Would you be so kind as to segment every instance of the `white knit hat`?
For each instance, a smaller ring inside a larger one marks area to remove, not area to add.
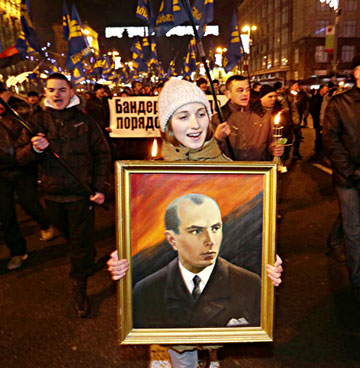
[[[166,126],[169,120],[176,110],[185,105],[191,103],[200,103],[204,105],[210,118],[212,116],[211,109],[208,99],[201,89],[194,84],[184,80],[180,80],[176,78],[172,78],[166,82],[159,96],[159,116],[161,131],[165,131]]]

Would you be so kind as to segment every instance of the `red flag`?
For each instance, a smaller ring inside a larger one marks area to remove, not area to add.
[[[0,68],[3,68],[8,66],[13,65],[22,60],[23,60],[18,50],[15,45],[3,50],[0,54]]]

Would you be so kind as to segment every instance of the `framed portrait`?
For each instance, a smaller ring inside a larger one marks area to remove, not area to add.
[[[116,161],[116,221],[118,258],[127,258],[130,263],[130,269],[118,285],[118,326],[120,344],[205,344],[209,343],[273,341],[274,287],[266,274],[265,265],[275,263],[276,213],[276,187],[277,171],[276,164],[269,162],[225,162],[220,163],[198,162],[181,163],[161,161]]]

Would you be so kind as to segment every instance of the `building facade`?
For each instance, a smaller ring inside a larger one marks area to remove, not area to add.
[[[239,29],[246,25],[256,25],[257,29],[251,33],[252,45],[250,49],[249,60],[250,74],[256,79],[262,79],[305,80],[315,76],[331,75],[335,71],[339,74],[349,74],[353,57],[360,52],[360,2],[356,0],[339,0],[340,12],[336,12],[325,3],[321,3],[320,0],[244,0],[238,7],[238,15]],[[331,54],[325,53],[325,30],[328,25],[334,25],[336,21],[336,58]]]
[[[0,41],[1,49],[4,50],[15,45],[21,30],[20,19],[20,12],[21,0],[0,0]],[[16,76],[22,73],[33,69],[39,63],[33,55],[26,60],[18,62],[15,64],[0,69],[0,81],[3,82],[10,76]],[[24,83],[16,87],[16,92],[23,92],[31,87],[29,83],[30,82],[26,81]]]

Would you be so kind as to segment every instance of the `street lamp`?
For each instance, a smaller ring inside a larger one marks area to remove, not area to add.
[[[324,3],[328,5],[329,7],[334,9],[335,16],[335,20],[332,34],[334,39],[333,42],[333,57],[332,64],[334,72],[336,72],[337,68],[337,62],[338,36],[338,26],[340,17],[342,13],[342,11],[339,7],[339,0],[320,0],[320,3],[324,4]]]
[[[255,25],[246,25],[241,28],[242,34],[240,35],[241,39],[242,47],[245,54],[244,61],[244,71],[247,71],[249,82],[250,82],[249,64],[250,54],[250,45],[252,44],[251,35],[251,31],[255,31],[258,27]]]
[[[247,34],[248,38],[249,48],[250,51],[250,46],[252,43],[251,36],[250,38],[251,32],[252,31],[253,31],[257,30],[257,26],[255,25],[246,25],[242,28],[242,32]],[[249,51],[248,53],[250,53]]]

